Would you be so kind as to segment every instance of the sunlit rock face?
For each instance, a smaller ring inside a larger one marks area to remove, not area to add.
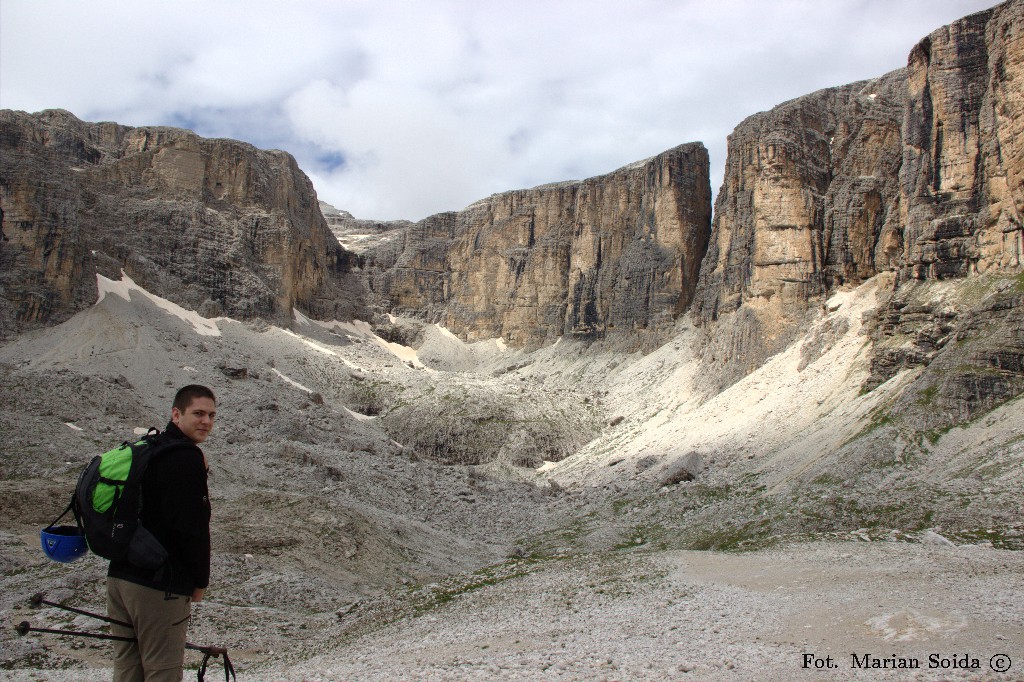
[[[693,308],[695,319],[709,331],[700,351],[719,369],[721,382],[727,384],[761,364],[765,358],[787,345],[802,328],[802,322],[837,286],[859,283],[894,265],[900,256],[899,195],[898,175],[901,162],[901,129],[905,99],[905,74],[899,70],[878,79],[820,91],[747,118],[730,135],[724,183],[718,195],[713,229]]]
[[[686,144],[600,177],[496,194],[459,211],[430,217],[405,229],[400,239],[366,252],[371,294],[384,306],[440,322],[468,339],[499,337],[519,346],[539,344],[562,336],[593,338],[628,332],[650,340],[668,331],[692,299],[710,228],[710,193],[707,150],[700,144]]]
[[[288,319],[294,305],[319,316],[348,318],[360,310],[360,285],[349,273],[351,258],[337,243],[324,222],[311,183],[288,153],[261,150],[237,141],[204,139],[188,131],[171,128],[132,128],[111,123],[85,123],[63,110],[31,114],[2,110],[0,116],[0,208],[2,215],[0,250],[0,282],[3,288],[2,328],[5,336],[28,327],[60,321],[96,300],[95,274],[118,279],[122,270],[150,291],[207,314]]]
[[[1024,3],[1011,2],[965,18],[931,33],[911,51],[908,67],[908,105],[905,112],[905,142],[901,177],[906,206],[904,218],[906,251],[900,271],[904,279],[940,279],[1020,266],[1022,247],[1021,218],[1024,213]]]
[[[967,17],[931,33],[912,50],[908,64],[908,100],[904,115],[903,161],[900,171],[904,249],[897,265],[896,291],[878,315],[868,389],[878,385],[905,368],[927,366],[925,390],[938,390],[933,413],[963,420],[1020,391],[1024,385],[1020,282],[1008,279],[1020,272],[1024,210],[1024,2],[1013,1]],[[941,280],[959,283],[956,289],[926,298],[911,284],[929,285]]]
[[[839,287],[858,284],[880,272],[893,272],[895,289],[910,281],[969,277],[989,272],[1016,273],[1021,266],[1024,189],[1024,53],[1024,2],[1014,1],[965,18],[930,34],[911,51],[907,67],[878,79],[819,91],[747,118],[730,135],[725,180],[717,199],[714,225],[693,308],[697,322],[707,329],[701,351],[717,371],[718,387],[744,375],[794,339],[806,319]],[[880,345],[870,386],[879,384],[900,368],[929,361],[936,348],[916,348],[890,340]],[[879,330],[909,328],[901,320],[904,296],[896,296],[880,314]],[[913,320],[914,325],[937,329],[949,328],[948,309],[943,319]]]

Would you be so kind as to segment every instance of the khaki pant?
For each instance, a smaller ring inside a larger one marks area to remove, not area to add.
[[[108,576],[107,583],[108,617],[133,624],[133,629],[111,624],[111,634],[136,638],[137,642],[114,641],[114,682],[179,682],[183,676],[183,662],[187,628],[191,612],[191,601],[189,597],[167,593]]]

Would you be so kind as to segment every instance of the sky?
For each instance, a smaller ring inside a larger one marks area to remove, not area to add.
[[[226,137],[292,153],[313,182],[320,199],[363,219],[419,219],[441,211],[458,210],[493,193],[603,174],[687,142],[703,142],[710,152],[713,191],[721,184],[728,135],[745,117],[815,90],[877,77],[905,65],[910,49],[932,30],[997,3],[986,0],[299,0],[0,0],[0,108],[24,110],[67,109],[83,120],[185,127],[205,137]]]

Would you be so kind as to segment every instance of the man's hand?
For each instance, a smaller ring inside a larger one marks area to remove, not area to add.
[[[192,593],[191,600],[194,604],[202,601],[205,593],[205,588],[195,588]]]

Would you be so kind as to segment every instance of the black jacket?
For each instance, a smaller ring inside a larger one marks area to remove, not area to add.
[[[108,575],[141,585],[180,595],[191,595],[194,589],[207,587],[210,573],[210,507],[205,460],[201,449],[185,436],[172,421],[161,436],[169,444],[153,456],[143,477],[140,521],[168,551],[170,557],[164,566],[155,570],[140,569],[125,560],[111,561]]]

